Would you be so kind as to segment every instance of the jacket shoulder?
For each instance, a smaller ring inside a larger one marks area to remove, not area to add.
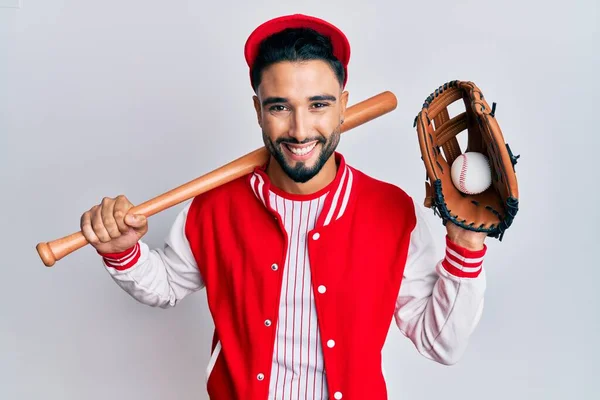
[[[248,182],[249,175],[245,175],[231,181],[213,188],[194,197],[190,208],[197,211],[201,209],[213,209],[217,206],[222,206],[228,204],[234,204],[248,196],[252,196],[252,191]]]
[[[385,201],[400,202],[404,203],[408,202],[412,203],[413,202],[412,198],[405,190],[398,186],[389,182],[383,181],[373,177],[357,169],[353,168],[353,172],[357,178],[357,182],[359,186],[360,191],[376,201]]]
[[[391,212],[403,215],[415,215],[415,204],[412,197],[402,188],[394,184],[377,179],[357,169],[353,168],[353,172],[356,177],[358,202],[360,207],[369,207],[375,210],[383,209],[387,213]]]

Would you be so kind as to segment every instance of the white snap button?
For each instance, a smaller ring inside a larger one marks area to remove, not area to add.
[[[257,375],[257,379],[260,381],[262,381],[264,378],[264,374],[260,373]]]
[[[322,294],[326,292],[326,287],[324,285],[320,285],[318,288],[318,292]]]
[[[264,323],[267,327],[271,326],[271,322],[268,318],[267,321],[266,319]]]
[[[338,400],[342,399],[342,394],[341,392],[337,392],[334,394],[334,398],[337,400]]]
[[[271,268],[274,272],[275,271],[278,269],[278,266],[275,262],[274,264],[272,264]]]
[[[318,232],[316,233],[312,236],[313,238],[313,240],[318,240],[320,238],[320,234]]]
[[[333,348],[335,345],[335,341],[333,340],[328,340],[327,345],[329,348]]]

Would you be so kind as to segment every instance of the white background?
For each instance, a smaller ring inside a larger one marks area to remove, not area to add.
[[[599,241],[598,138],[599,4],[595,1],[343,1],[339,0],[295,2],[146,0],[100,1],[23,0],[20,9],[0,9],[0,196],[2,258],[0,264],[0,399],[207,399],[204,378],[213,327],[204,292],[194,294],[174,309],[162,310],[140,305],[114,284],[89,245],[47,268],[42,264],[34,245],[77,232],[81,214],[106,196],[127,195],[136,205],[216,168],[262,145],[242,46],[255,26],[275,16],[299,12],[327,19],[345,31],[352,44],[348,89],[351,105],[387,89],[398,95],[398,110],[343,135],[339,149],[350,164],[375,177],[398,185],[422,202],[425,175],[412,122],[427,95],[444,82],[455,79],[472,80],[481,88],[489,102],[497,102],[496,116],[513,151],[521,156],[517,165],[521,203],[519,214],[502,242],[489,238],[486,262],[488,285],[485,313],[464,357],[452,368],[436,364],[421,357],[392,324],[384,355],[390,399],[598,399],[599,269],[596,253]],[[180,205],[152,217],[146,242],[159,247]],[[430,220],[442,251],[444,229],[432,212]]]

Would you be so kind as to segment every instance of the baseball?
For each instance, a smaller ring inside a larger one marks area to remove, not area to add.
[[[491,171],[488,158],[483,154],[476,152],[467,152],[462,154],[452,163],[451,170],[451,177],[453,182],[457,189],[463,193],[472,195],[481,193],[487,189],[491,184]]]

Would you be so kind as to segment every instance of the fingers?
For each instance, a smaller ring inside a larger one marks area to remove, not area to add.
[[[103,204],[101,214],[102,221],[105,228],[109,234],[111,239],[120,237],[122,233],[119,226],[115,212],[116,199],[106,198],[106,196],[103,200]]]
[[[124,234],[129,231],[130,227],[125,220],[127,213],[133,206],[133,205],[125,196],[121,195],[117,197],[114,206],[113,215],[119,231]]]
[[[110,225],[109,217],[106,216],[105,208],[110,207],[108,202],[105,198],[100,205],[93,206],[91,210],[91,224],[94,231],[100,242],[105,243],[111,241],[111,236],[105,225],[105,222]]]
[[[129,228],[123,223],[124,212],[118,210],[117,216],[115,216],[115,211],[116,199],[104,197],[100,205],[95,205],[90,211],[90,217],[91,227],[94,234],[101,243],[106,243],[121,236],[121,234],[127,232]],[[119,196],[120,204],[124,202]]]
[[[137,230],[143,229],[147,223],[146,218],[146,217],[140,214],[132,215],[134,214],[128,214],[126,217],[126,223],[131,227]]]
[[[129,210],[134,206],[125,196],[121,195],[116,198],[116,202],[114,208],[114,213],[115,219],[119,228],[122,233],[126,233],[131,227],[138,230],[144,228],[146,224],[146,217],[140,214],[129,214]]]
[[[88,242],[94,245],[101,243],[100,240],[93,230],[91,223],[91,210],[84,213],[81,218],[80,225],[82,233]],[[93,206],[96,207],[98,206]]]
[[[102,221],[101,212],[101,205],[95,205],[82,216],[82,231],[91,244],[105,243],[111,240],[110,236]]]
[[[123,194],[114,198],[105,197],[99,205],[96,205],[82,215],[80,223],[82,232],[87,241],[94,245],[105,244],[119,238],[135,229],[139,235],[143,235],[147,229],[147,223],[146,218],[142,215],[127,214],[133,205]],[[116,247],[121,247],[124,242],[114,242]]]

